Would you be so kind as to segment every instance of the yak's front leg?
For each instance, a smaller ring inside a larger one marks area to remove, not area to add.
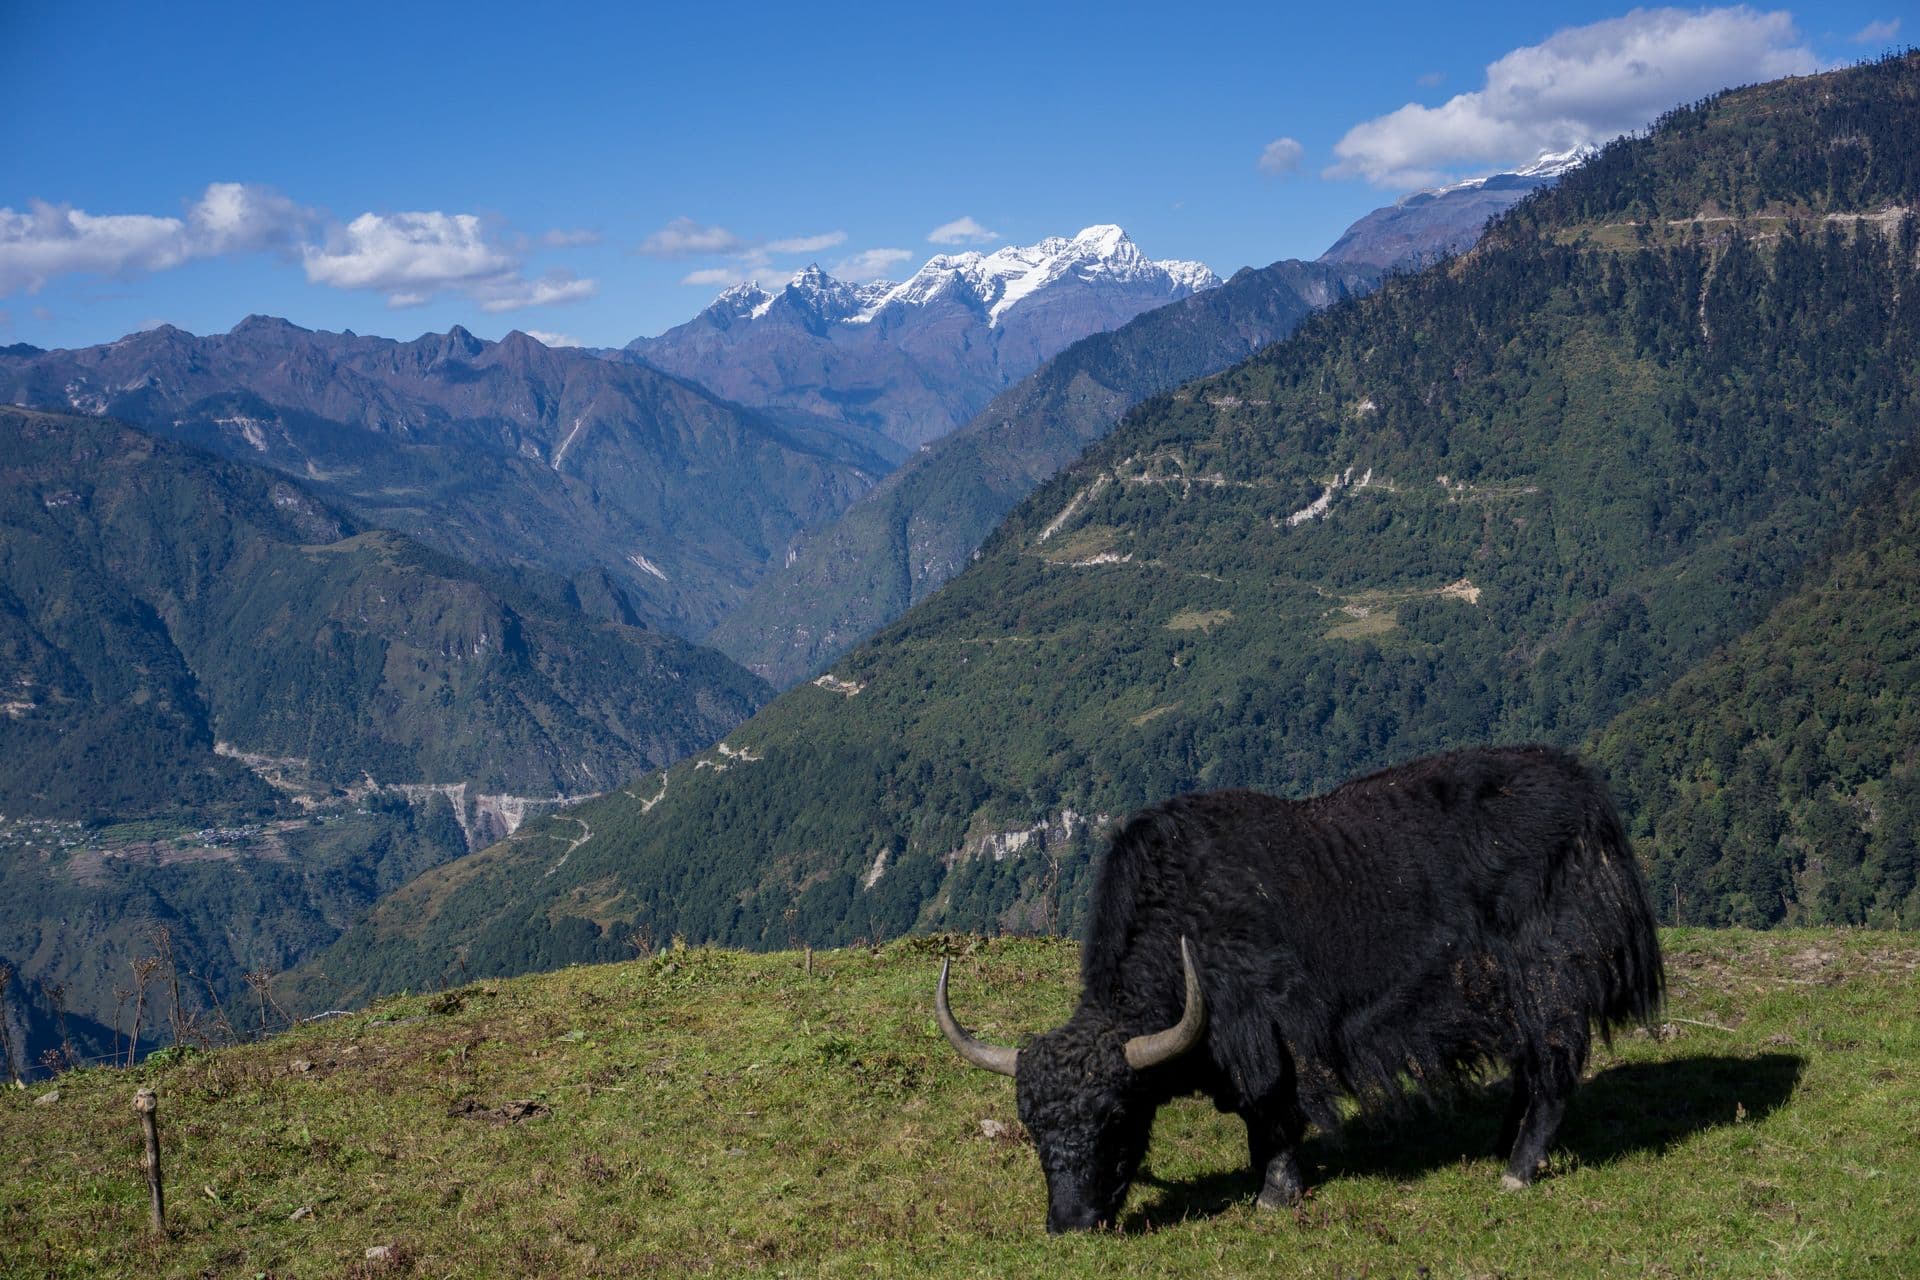
[[[1300,1201],[1306,1189],[1297,1153],[1306,1128],[1306,1119],[1294,1096],[1292,1078],[1289,1072],[1284,1091],[1277,1090],[1242,1107],[1239,1112],[1247,1127],[1251,1169],[1264,1180],[1256,1203],[1260,1208],[1273,1209],[1291,1207]]]

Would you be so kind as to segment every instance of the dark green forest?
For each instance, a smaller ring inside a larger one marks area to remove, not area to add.
[[[1612,779],[1668,916],[1689,923],[1764,925],[1778,922],[1920,928],[1920,569],[1920,452],[1914,452],[1860,510],[1826,559],[1764,621],[1654,697],[1619,716],[1596,740],[1594,754]]]
[[[636,769],[666,763],[709,741],[759,705],[765,686],[711,651],[638,627],[593,620],[557,597],[463,564],[394,533],[360,529],[285,479],[109,422],[7,409],[0,416],[9,464],[0,494],[0,647],[10,674],[9,713],[0,719],[0,812],[103,821],[175,813],[212,819],[271,811],[268,790],[238,761],[213,755],[216,738],[258,755],[298,759],[318,784],[346,787],[368,774],[384,782],[444,782],[541,793],[598,791]]]

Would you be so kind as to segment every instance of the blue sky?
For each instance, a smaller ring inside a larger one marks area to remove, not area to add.
[[[514,328],[612,346],[685,320],[731,278],[780,279],[813,259],[839,274],[904,276],[932,253],[1021,242],[1116,221],[1153,257],[1199,258],[1219,271],[1321,252],[1352,219],[1414,187],[1531,160],[1541,150],[1634,127],[1660,106],[1719,87],[1866,57],[1919,37],[1911,0],[1672,10],[1577,4],[1279,6],[1274,4],[873,6],[129,5],[3,0],[0,16],[0,341],[63,347],[105,341],[164,320],[197,332],[223,331],[251,311],[283,315],[302,325],[408,337],[460,323],[490,338]]]

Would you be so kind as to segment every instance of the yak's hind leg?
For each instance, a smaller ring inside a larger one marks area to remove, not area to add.
[[[1509,1103],[1508,1120],[1514,1131],[1507,1167],[1500,1182],[1504,1188],[1519,1189],[1532,1183],[1544,1165],[1586,1061],[1590,1035],[1584,1016],[1566,1021],[1549,1033],[1535,1060],[1515,1070],[1515,1093]]]

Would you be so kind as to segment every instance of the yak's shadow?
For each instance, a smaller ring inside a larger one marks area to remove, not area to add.
[[[1806,1063],[1799,1055],[1772,1053],[1747,1057],[1704,1055],[1654,1063],[1628,1063],[1607,1068],[1578,1089],[1554,1146],[1557,1165],[1569,1154],[1580,1165],[1604,1164],[1638,1152],[1662,1152],[1696,1132],[1768,1115],[1790,1099]],[[1310,1187],[1351,1175],[1409,1180],[1468,1159],[1490,1158],[1509,1090],[1502,1080],[1435,1101],[1415,1101],[1381,1115],[1364,1115],[1349,1122],[1339,1134],[1310,1136],[1301,1153]],[[1160,1193],[1126,1215],[1123,1229],[1133,1231],[1184,1218],[1213,1216],[1258,1194],[1259,1182],[1243,1162],[1232,1169],[1171,1182],[1143,1173],[1140,1184]]]

